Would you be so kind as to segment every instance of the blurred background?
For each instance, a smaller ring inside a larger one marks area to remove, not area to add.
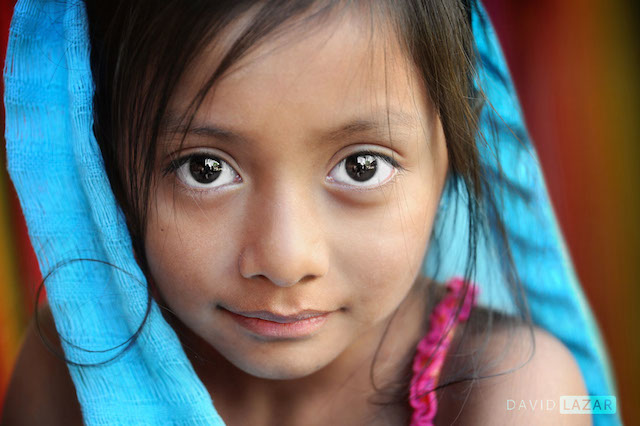
[[[640,42],[638,8],[632,1],[576,0],[483,0],[499,35],[521,102],[530,134],[537,148],[554,207],[567,242],[580,280],[598,321],[611,359],[618,386],[618,409],[625,424],[640,422],[640,332],[640,286],[638,254],[640,249]],[[3,139],[0,174],[0,408],[23,333],[33,313],[35,290],[41,279],[16,196],[4,168],[5,154]],[[0,4],[0,54],[4,57],[9,26],[14,0],[3,0]]]
[[[640,424],[640,283],[638,255],[640,247],[640,37],[637,2],[614,0],[483,0],[493,21],[508,61],[524,112],[529,131],[537,149],[553,204],[581,283],[598,321],[609,352],[618,386],[618,409],[625,424]]]

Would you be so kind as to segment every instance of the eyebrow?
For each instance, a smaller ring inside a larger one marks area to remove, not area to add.
[[[371,118],[355,118],[331,130],[320,133],[319,140],[334,142],[350,138],[360,134],[372,133],[379,138],[390,137],[391,129],[414,130],[417,126],[417,117],[408,113],[391,109],[382,111],[378,116],[383,117],[382,121]],[[215,139],[234,144],[238,143],[247,144],[247,139],[238,133],[212,123],[193,123],[189,128],[179,115],[169,112],[162,124],[162,133],[171,135],[184,134],[198,136]]]
[[[391,137],[391,129],[412,130],[417,127],[416,116],[400,111],[391,110],[384,111],[384,115],[380,114],[383,120],[364,119],[358,118],[348,122],[336,129],[323,134],[322,139],[331,141],[346,139],[353,136],[364,133],[373,133],[380,137]]]
[[[206,124],[192,123],[190,127],[182,120],[181,116],[172,112],[166,113],[166,115],[161,126],[161,133],[170,135],[183,134],[185,133],[198,136],[217,139],[229,142],[246,142],[244,138],[230,130],[225,129],[216,125],[210,124]]]

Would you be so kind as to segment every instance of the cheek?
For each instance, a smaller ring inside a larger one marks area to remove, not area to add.
[[[388,203],[376,217],[345,220],[344,228],[349,242],[336,248],[335,266],[346,273],[350,293],[351,307],[361,322],[369,324],[389,315],[401,302],[411,288],[420,272],[429,237],[437,203],[437,199],[430,190],[423,185],[419,192],[412,192],[412,198],[404,197],[406,186],[401,190],[393,190]]]
[[[218,295],[225,292],[224,282],[219,277],[231,277],[235,271],[230,266],[234,264],[228,259],[233,251],[231,246],[233,232],[229,226],[220,226],[225,221],[224,210],[219,210],[216,215],[206,215],[201,208],[185,209],[177,196],[175,204],[172,196],[159,191],[157,199],[149,210],[149,217],[145,242],[146,254],[154,281],[164,300],[170,308],[186,315],[201,308],[208,308],[214,289]]]

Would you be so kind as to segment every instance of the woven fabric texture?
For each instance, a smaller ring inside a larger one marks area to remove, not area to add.
[[[16,7],[12,23],[4,74],[5,82],[6,131],[8,168],[21,202],[32,242],[44,277],[52,272],[46,282],[49,301],[67,358],[76,363],[97,364],[124,353],[114,361],[91,367],[69,366],[85,420],[89,425],[176,424],[224,424],[213,407],[210,396],[196,375],[171,327],[165,322],[157,306],[153,303],[149,318],[136,343],[123,352],[126,342],[137,330],[147,309],[147,293],[145,280],[134,259],[130,240],[123,216],[116,203],[105,173],[101,155],[92,131],[92,102],[93,84],[89,60],[89,45],[86,16],[82,1],[20,1]],[[93,261],[79,261],[75,259],[96,259],[115,265],[121,270]]]

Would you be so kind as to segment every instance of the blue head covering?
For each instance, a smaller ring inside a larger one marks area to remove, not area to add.
[[[524,290],[534,324],[552,333],[568,347],[578,362],[590,395],[615,395],[616,386],[604,344],[588,303],[581,288],[569,256],[551,204],[535,149],[529,138],[517,98],[499,42],[485,11],[480,7],[473,15],[473,29],[478,52],[479,85],[492,105],[483,109],[480,124],[480,132],[487,140],[487,144],[479,143],[483,163],[492,176],[499,176],[498,161],[507,181],[503,184],[495,183],[506,190],[499,199],[514,262]],[[438,215],[434,228],[440,230],[441,238],[428,250],[423,269],[426,275],[442,280],[449,276],[463,273],[465,260],[468,253],[466,227],[468,216],[465,197],[452,197],[455,192],[445,191],[440,207],[442,211],[450,209],[456,214]],[[506,262],[500,260],[497,230],[493,229],[493,233],[478,241],[479,253],[475,279],[481,289],[479,303],[497,310],[512,313],[516,311],[516,302],[508,291]],[[597,425],[613,425],[621,423],[617,415],[596,415],[593,423]],[[458,253],[454,257],[446,253]]]
[[[8,168],[22,206],[41,271],[46,278],[48,298],[66,357],[77,364],[98,364],[90,367],[69,366],[86,424],[223,424],[207,391],[192,368],[173,329],[166,323],[154,301],[150,305],[149,317],[143,329],[139,327],[149,307],[145,279],[134,258],[132,246],[123,215],[111,191],[100,151],[92,131],[92,109],[93,83],[89,59],[88,23],[82,0],[20,0],[14,12],[4,72]],[[474,11],[473,22],[483,72],[480,83],[496,111],[485,108],[481,126],[487,136],[492,125],[497,129],[499,159],[510,183],[530,200],[505,195],[503,211],[516,265],[524,284],[534,322],[560,338],[576,356],[591,395],[610,395],[614,387],[602,341],[569,259],[551,207],[534,149],[529,141],[508,71],[495,35],[482,9]],[[454,262],[452,256],[436,256],[451,249],[464,254],[467,239],[462,227],[452,226],[451,215],[437,215],[445,245],[429,251],[424,268],[430,274],[438,262],[437,280],[461,274],[463,265]],[[500,288],[501,262],[482,240],[477,279],[483,290],[485,304],[509,312],[513,307],[509,298],[486,288]],[[595,416],[595,424],[619,424],[617,416]],[[495,168],[492,154],[484,152],[483,161]],[[138,340],[125,351],[132,335],[139,331]],[[463,200],[442,198],[447,207]],[[458,208],[459,220],[465,221],[465,208]],[[117,269],[94,260],[116,265]]]

